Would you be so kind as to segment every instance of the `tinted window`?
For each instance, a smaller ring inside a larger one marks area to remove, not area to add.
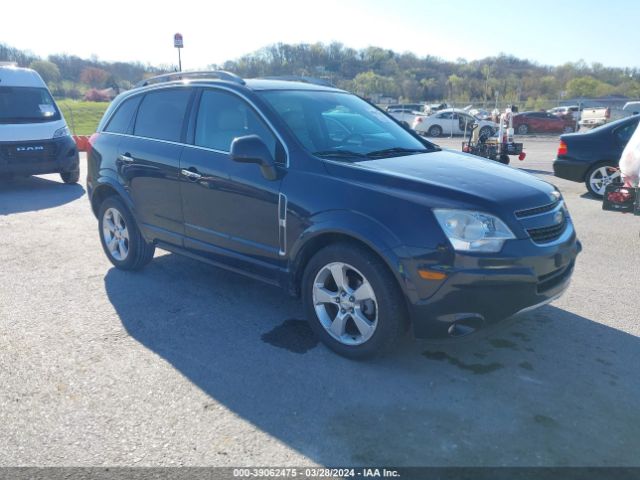
[[[0,87],[0,124],[23,123],[38,123],[59,120],[61,116],[49,92],[44,88],[20,87]]]
[[[140,106],[136,120],[135,131],[135,135],[150,138],[179,142],[181,138],[183,123],[191,91],[190,89],[175,89],[155,92],[145,95]]]
[[[445,112],[447,113],[442,113],[438,115],[437,114],[437,118],[446,119],[450,119],[454,118],[452,113],[450,112]]]
[[[276,139],[269,129],[247,103],[235,95],[226,92],[214,90],[205,90],[202,95],[196,122],[195,135],[195,144],[200,146],[225,152],[229,152],[232,141],[236,138],[248,135],[257,135],[263,140],[276,159]]]
[[[622,142],[626,144],[630,139],[633,134],[637,128],[638,122],[633,122],[629,124],[621,127],[616,130],[615,134]]]
[[[126,100],[120,105],[106,127],[104,131],[115,133],[127,133],[131,124],[132,119],[137,107],[140,102],[141,96],[136,96],[136,97]]]

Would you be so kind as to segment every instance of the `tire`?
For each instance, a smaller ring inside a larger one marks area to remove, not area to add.
[[[488,127],[482,127],[479,132],[479,136],[487,135],[485,136],[490,137],[491,137],[493,133],[493,129],[492,128],[487,126]]]
[[[439,137],[441,136],[443,132],[441,127],[437,125],[432,125],[428,130],[427,134],[431,137]]]
[[[145,241],[131,213],[120,198],[116,196],[109,196],[101,204],[99,210],[99,235],[104,252],[114,266],[122,270],[139,270],[149,263],[153,258],[155,251],[155,246]],[[111,239],[118,244],[114,245],[106,239],[109,234]],[[117,234],[115,227],[118,227]],[[110,228],[110,224],[115,228]]]
[[[529,128],[526,124],[522,124],[517,127],[516,132],[520,135],[525,135],[529,133]]]
[[[78,170],[74,170],[69,172],[61,172],[60,174],[62,181],[66,184],[77,184],[79,180],[80,173],[79,168]]]
[[[509,165],[510,161],[510,157],[508,155],[504,154],[501,154],[498,160],[501,164]]]
[[[304,311],[312,329],[320,340],[329,348],[340,355],[354,359],[364,359],[390,352],[401,338],[407,324],[406,306],[398,283],[382,260],[366,248],[351,243],[337,243],[324,248],[310,260],[304,272],[301,288]],[[357,291],[363,297],[359,301]],[[341,279],[336,281],[336,274]]]
[[[602,162],[591,167],[585,175],[585,185],[589,194],[593,197],[599,199],[603,198],[606,186],[610,183],[620,181],[620,173],[617,166],[609,162]]]

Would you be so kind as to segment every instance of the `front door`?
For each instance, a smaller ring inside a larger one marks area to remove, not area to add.
[[[195,120],[192,146],[186,146],[181,159],[181,187],[186,247],[217,262],[221,262],[265,278],[275,278],[277,267],[280,262],[280,234],[278,213],[280,180],[273,181],[265,179],[258,165],[238,163],[231,160],[229,153],[233,139],[248,135],[258,135],[263,139],[276,159],[284,160],[283,149],[275,136],[256,111],[242,98],[228,91],[211,88],[202,91]]]

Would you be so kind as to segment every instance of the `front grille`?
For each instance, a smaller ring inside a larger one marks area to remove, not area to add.
[[[553,241],[559,238],[565,230],[567,226],[567,220],[565,216],[562,222],[556,225],[538,228],[530,229],[526,230],[534,242],[539,243],[548,243]]]
[[[55,142],[16,142],[0,144],[0,162],[10,165],[14,164],[37,163],[56,160],[57,154],[57,146]],[[22,152],[18,148],[26,148]]]
[[[571,263],[563,267],[548,274],[543,275],[539,277],[538,276],[537,291],[540,295],[541,294],[559,285],[565,281],[571,274],[573,270],[574,266],[573,260]]]
[[[554,202],[549,204],[548,204],[537,207],[521,210],[515,212],[516,217],[521,218],[532,216],[551,211],[558,205],[558,202]]]

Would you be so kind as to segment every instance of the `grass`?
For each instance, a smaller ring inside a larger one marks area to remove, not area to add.
[[[109,104],[108,102],[97,102],[79,101],[67,99],[56,101],[66,120],[69,127],[74,135],[90,135],[94,133],[98,124]]]

